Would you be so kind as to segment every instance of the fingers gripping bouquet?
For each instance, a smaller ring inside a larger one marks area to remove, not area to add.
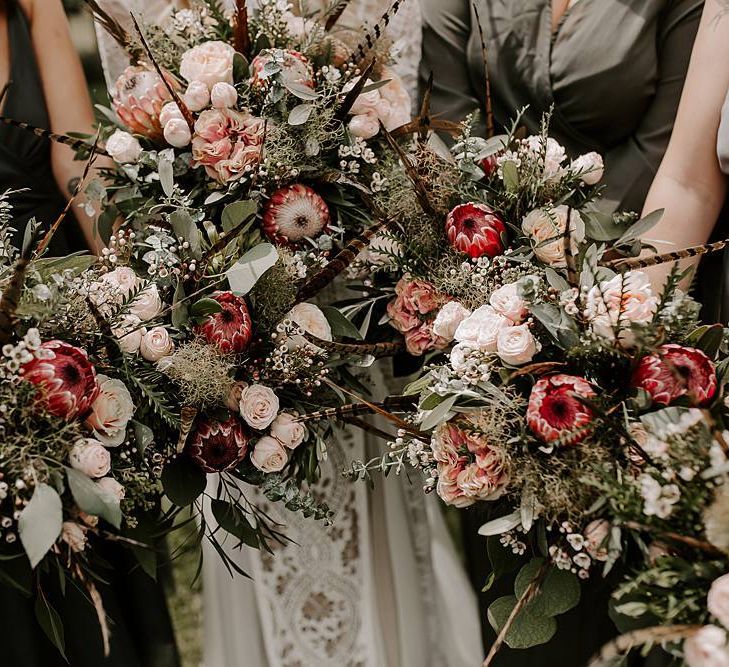
[[[482,527],[495,575],[520,568],[513,595],[494,601],[488,619],[500,634],[487,663],[504,640],[514,648],[547,642],[557,630],[555,617],[578,604],[581,579],[609,574],[619,564],[633,572],[615,592],[614,605],[622,626],[698,622],[695,603],[674,602],[675,584],[681,576],[691,600],[702,599],[717,572],[726,571],[725,548],[708,528],[723,497],[727,448],[723,428],[727,408],[723,398],[727,348],[724,328],[699,326],[697,304],[677,288],[682,276],[676,269],[664,289],[656,294],[641,267],[667,258],[631,259],[642,251],[637,239],[658,217],[604,216],[590,203],[598,196],[602,162],[596,154],[571,161],[545,130],[542,135],[519,139],[513,134],[484,142],[463,135],[450,154],[419,144],[400,184],[414,184],[385,245],[386,262],[362,258],[371,265],[363,300],[349,307],[354,314],[388,303],[380,323],[403,333],[409,353],[428,357],[422,376],[407,389],[419,409],[392,444],[389,457],[353,466],[354,476],[410,464],[424,471],[426,491],[435,491],[446,503],[461,508],[489,502],[494,519]],[[660,544],[666,559],[655,557]]]

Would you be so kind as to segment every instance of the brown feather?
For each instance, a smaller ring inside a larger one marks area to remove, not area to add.
[[[383,402],[377,403],[354,403],[332,408],[323,409],[300,417],[295,420],[304,423],[312,421],[319,421],[327,419],[344,419],[373,413],[372,405],[376,405],[391,412],[407,412],[411,411],[415,408],[417,401],[417,397],[413,396],[394,396],[386,398]]]
[[[358,417],[347,417],[344,421],[365,431],[387,442],[394,441],[396,437]]]
[[[125,51],[129,52],[132,57],[136,57],[140,54],[134,52],[132,41],[129,35],[119,22],[101,7],[96,0],[83,0],[92,14],[95,21],[99,23],[104,29]]]
[[[235,50],[247,58],[251,56],[251,43],[248,18],[248,12],[246,0],[236,0],[236,10],[234,22],[234,46]]]
[[[82,140],[65,135],[58,134],[42,128],[23,122],[12,119],[4,116],[0,116],[0,121],[4,124],[28,131],[42,138],[69,146],[75,150],[88,150],[92,148],[92,145]],[[105,150],[98,147],[94,150],[98,155],[110,156]]]
[[[460,124],[450,121],[436,118],[430,118],[429,123],[430,130],[439,130],[456,137],[462,133],[462,127]],[[419,132],[421,127],[420,119],[415,119],[403,125],[392,130],[390,134],[395,138],[398,138]]]
[[[423,100],[421,106],[419,115],[417,119],[418,127],[418,139],[421,144],[426,143],[431,127],[431,122],[430,109],[434,80],[434,72],[431,70],[423,95]]]
[[[355,84],[347,94],[336,112],[335,118],[343,123],[367,83],[369,78],[376,63],[376,59],[372,58]]]
[[[485,106],[486,138],[489,139],[495,135],[495,127],[491,93],[490,73],[488,61],[488,53],[481,22],[476,3],[472,3],[472,7],[475,15],[480,41],[484,71],[485,81]]]
[[[631,270],[637,270],[665,263],[676,262],[710,253],[717,252],[722,250],[729,246],[729,239],[692,247],[666,253],[634,258],[623,258],[606,262],[605,266],[622,273]]]
[[[327,32],[331,31],[332,29],[341,17],[349,4],[350,0],[339,0],[330,8],[325,17],[324,27]]]
[[[366,33],[363,40],[355,47],[354,52],[353,62],[357,64],[364,60],[368,53],[372,50],[383,34],[393,16],[397,13],[401,4],[406,0],[395,0],[382,16],[378,22]]]
[[[3,291],[0,300],[0,347],[11,340],[16,320],[16,314],[18,306],[22,293],[25,277],[32,253],[33,243],[31,242],[22,255],[18,259],[15,264],[11,278],[7,286]]]
[[[567,274],[567,279],[570,286],[576,286],[578,283],[575,259],[573,255],[571,242],[573,233],[571,222],[572,209],[570,205],[567,211],[567,221],[563,235],[563,245]]]
[[[304,332],[304,336],[310,343],[331,353],[338,354],[345,356],[372,356],[379,358],[387,356],[391,356],[405,349],[404,340],[400,339],[399,341],[374,343],[360,343],[354,344],[323,340]]]
[[[192,406],[182,406],[180,413],[180,431],[177,446],[177,453],[181,453],[184,449],[196,417],[198,413],[198,409]]]

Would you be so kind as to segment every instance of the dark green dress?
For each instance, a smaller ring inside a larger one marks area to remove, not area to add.
[[[598,150],[605,157],[605,208],[640,210],[669,141],[703,4],[702,0],[575,0],[553,34],[551,0],[475,0],[487,45],[493,109],[498,132],[509,126],[517,110],[528,107],[522,120],[532,134],[539,131],[542,115],[554,107],[550,132],[573,155]],[[484,109],[485,94],[483,56],[471,0],[422,0],[424,22],[421,84],[434,72],[432,112],[457,122],[476,109]],[[536,667],[577,667],[585,664],[593,652],[616,632],[607,615],[610,588],[597,577],[588,586],[580,606],[560,618],[558,634],[548,644],[525,651],[503,650],[493,664],[497,666]],[[477,528],[489,518],[482,509],[473,509],[463,513],[465,547],[469,572],[475,589],[480,591],[489,574],[485,539],[477,535]],[[507,577],[480,598],[486,648],[496,637],[486,620],[486,608],[496,597],[513,593],[513,581]]]
[[[33,597],[24,594],[0,581],[0,624],[2,641],[0,664],[4,667],[130,667],[178,667],[179,660],[164,596],[161,586],[143,572],[130,551],[126,547],[104,544],[99,551],[103,566],[95,559],[94,570],[105,582],[96,582],[102,597],[111,633],[111,656],[105,659],[95,609],[80,588],[69,581],[61,594],[58,572],[54,570],[42,580],[44,593],[60,615],[64,626],[67,663],[45,636],[35,617]],[[35,217],[47,226],[53,222],[66,204],[52,176],[49,142],[26,131],[0,125],[0,191],[30,188],[11,197],[14,208],[14,223],[19,241],[29,219]],[[12,83],[6,98],[3,115],[47,128],[49,121],[27,20],[13,0],[6,0]],[[66,220],[52,241],[50,254],[57,255],[84,248],[81,233],[74,219]],[[11,567],[23,571],[26,589],[35,588],[26,557],[11,561],[0,561],[0,573]],[[6,555],[16,544],[1,546],[0,555]]]

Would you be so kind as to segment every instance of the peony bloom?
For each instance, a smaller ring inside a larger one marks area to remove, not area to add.
[[[440,310],[433,323],[433,333],[441,338],[446,339],[450,342],[454,339],[456,330],[463,320],[470,316],[472,312],[457,301],[448,301]]]
[[[252,384],[242,389],[239,405],[240,413],[246,423],[253,428],[257,430],[263,430],[269,427],[276,417],[279,410],[279,400],[273,390],[263,385],[257,384]]]
[[[604,173],[604,164],[602,156],[594,151],[586,154],[581,155],[571,162],[571,169],[573,173],[579,176],[584,184],[590,186],[595,185],[602,180]]]
[[[560,439],[564,445],[581,442],[585,435],[580,429],[592,421],[593,411],[579,399],[590,398],[596,395],[589,383],[582,378],[563,374],[557,374],[539,380],[532,389],[527,410],[527,423],[532,431],[541,439],[548,443]]]
[[[726,644],[727,639],[725,630],[715,626],[704,626],[694,634],[685,640],[683,647],[684,658],[688,667],[729,667],[729,655]]]
[[[456,206],[448,215],[445,224],[445,231],[451,246],[457,250],[466,253],[472,258],[477,258],[483,256],[493,257],[503,254],[505,249],[504,240],[506,233],[506,226],[498,215],[488,205],[477,203],[467,203]]]
[[[196,81],[205,84],[210,90],[218,81],[233,85],[233,64],[235,52],[233,47],[223,41],[208,41],[191,48],[183,54],[180,63],[180,75],[189,83]]]
[[[117,446],[123,443],[126,437],[126,431],[128,423],[133,416],[135,410],[130,393],[122,381],[99,374],[98,379],[99,391],[91,406],[91,411],[84,422],[93,432],[95,437],[108,447]]]
[[[204,472],[209,473],[221,472],[234,467],[244,459],[248,451],[249,437],[244,425],[238,417],[234,416],[222,422],[210,419],[202,419],[197,422],[194,433],[187,445],[186,450],[191,458]]]
[[[234,86],[223,82],[218,82],[212,88],[210,94],[210,101],[212,106],[218,109],[227,108],[231,108],[235,106],[237,102],[238,94]]]
[[[454,339],[459,343],[465,343],[484,352],[496,352],[499,333],[504,329],[512,327],[513,323],[507,318],[500,314],[491,305],[484,305],[475,310],[470,316],[463,320],[456,330]]]
[[[403,299],[404,305],[410,312],[425,315],[439,308],[444,300],[443,296],[438,293],[433,285],[423,280],[412,279],[407,273],[398,282],[395,288],[396,295]]]
[[[222,310],[207,317],[203,323],[194,329],[199,334],[209,343],[216,346],[221,353],[226,354],[243,352],[248,346],[252,337],[252,322],[244,299],[230,292],[217,292],[210,296],[221,305]]]
[[[163,105],[169,101],[171,97],[166,85],[155,71],[143,65],[127,67],[117,80],[111,94],[114,109],[124,125],[134,133],[142,135],[154,140],[159,140],[162,136],[162,127],[159,120],[160,113]],[[165,75],[170,85],[176,86],[174,79],[169,75]]]
[[[125,496],[125,489],[118,481],[111,477],[104,477],[96,481],[97,487],[107,496],[117,501],[123,500]]]
[[[209,177],[223,184],[241,178],[253,168],[260,161],[264,130],[264,121],[245,111],[237,111],[230,109],[210,109],[202,112],[195,123],[192,141],[192,153],[195,166],[203,166]]]
[[[120,267],[108,272],[101,277],[101,283],[119,300],[126,298],[135,290],[140,286],[140,280],[134,270],[128,267]]]
[[[390,323],[395,329],[401,333],[406,333],[419,327],[422,323],[420,319],[414,312],[410,310],[406,301],[402,296],[398,296],[396,299],[388,303],[387,308],[387,313],[390,318]]]
[[[567,227],[567,213],[569,209],[565,204],[554,208],[536,209],[528,214],[522,222],[522,231],[532,239],[535,255],[537,259],[551,266],[558,267],[566,266],[564,250],[564,234]],[[570,217],[571,247],[573,254],[577,253],[579,244],[585,238],[584,224],[578,212],[573,209]]]
[[[546,144],[543,136],[539,135],[531,135],[524,140],[527,146],[533,154],[543,160],[544,166],[542,177],[545,182],[552,183],[558,182],[563,176],[565,171],[562,165],[566,158],[566,152],[563,146],[551,137],[546,138]]]
[[[326,202],[311,188],[302,184],[294,184],[280,189],[274,193],[266,203],[263,210],[263,230],[267,237],[273,241],[280,244],[295,243],[307,238],[314,238],[326,229],[330,221],[330,213]]]
[[[252,74],[250,83],[253,88],[265,89],[269,86],[271,77],[266,68],[274,63],[280,65],[280,71],[276,74],[284,85],[291,84],[296,84],[313,89],[315,86],[313,69],[308,59],[302,54],[295,50],[275,49],[268,49],[260,52],[251,63]]]
[[[519,295],[519,283],[511,283],[502,286],[492,293],[489,299],[489,303],[494,310],[510,320],[515,324],[520,324],[523,320],[527,313],[527,305],[525,300]]]
[[[256,468],[265,473],[279,472],[283,469],[288,461],[288,454],[286,450],[275,438],[268,436],[263,436],[255,445],[251,455],[251,461]]]
[[[62,525],[61,539],[66,543],[73,552],[78,553],[83,552],[86,546],[87,540],[85,529],[79,524],[73,521],[64,521]]]
[[[294,416],[284,412],[280,412],[270,427],[270,435],[286,448],[294,449],[304,442],[308,435],[307,429],[305,425],[297,420]]]
[[[139,141],[133,136],[127,132],[117,129],[107,140],[105,148],[107,152],[116,163],[125,164],[136,162],[142,153],[142,147]]]
[[[540,343],[536,340],[527,324],[518,325],[500,329],[497,335],[496,348],[496,352],[503,362],[515,366],[520,366],[532,361],[533,357],[540,351],[541,347]]]
[[[631,382],[632,386],[646,391],[657,404],[668,405],[678,398],[685,396],[695,405],[704,406],[711,402],[718,389],[715,367],[709,358],[700,350],[669,343],[659,348],[655,354],[643,357],[634,371]]]
[[[652,321],[659,304],[659,299],[652,291],[650,280],[644,272],[630,271],[624,274],[619,274],[610,279],[592,287],[586,296],[585,317],[591,324],[592,329],[597,335],[610,340],[615,340],[616,331],[621,342],[627,345],[633,345],[634,338],[629,328],[631,324],[647,324]]]
[[[347,127],[353,136],[365,139],[370,139],[379,133],[380,122],[388,132],[408,123],[411,119],[411,101],[408,93],[401,79],[389,68],[384,68],[382,75],[382,80],[390,79],[386,84],[375,90],[360,94],[350,110],[352,116]],[[355,86],[360,77],[357,77],[345,85],[343,90],[345,94]]]
[[[714,581],[711,586],[708,594],[707,603],[709,612],[725,627],[729,627],[729,574],[725,574]]]
[[[84,350],[61,341],[53,340],[42,344],[35,354],[35,358],[23,366],[22,373],[25,380],[37,386],[39,390],[41,404],[51,414],[69,421],[87,413],[98,393],[95,371]]]
[[[610,525],[608,521],[604,519],[598,519],[589,523],[584,530],[584,535],[586,542],[585,548],[590,556],[596,560],[604,562],[608,560],[608,537],[610,533]]]
[[[82,438],[74,444],[69,454],[69,462],[72,468],[81,472],[91,478],[97,478],[105,476],[111,470],[111,458],[109,453],[102,443],[97,440],[90,438]]]
[[[141,321],[148,321],[158,316],[162,312],[163,305],[156,285],[152,283],[145,287],[139,295],[134,300],[129,308],[129,312]]]
[[[163,358],[171,355],[175,349],[175,345],[166,328],[162,327],[154,327],[145,333],[141,341],[140,348],[140,352],[143,358],[151,362],[157,362]]]

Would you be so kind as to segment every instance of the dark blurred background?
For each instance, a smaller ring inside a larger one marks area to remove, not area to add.
[[[83,0],[62,0],[68,16],[73,39],[82,60],[94,102],[108,104],[108,97],[98,54],[92,16]]]

